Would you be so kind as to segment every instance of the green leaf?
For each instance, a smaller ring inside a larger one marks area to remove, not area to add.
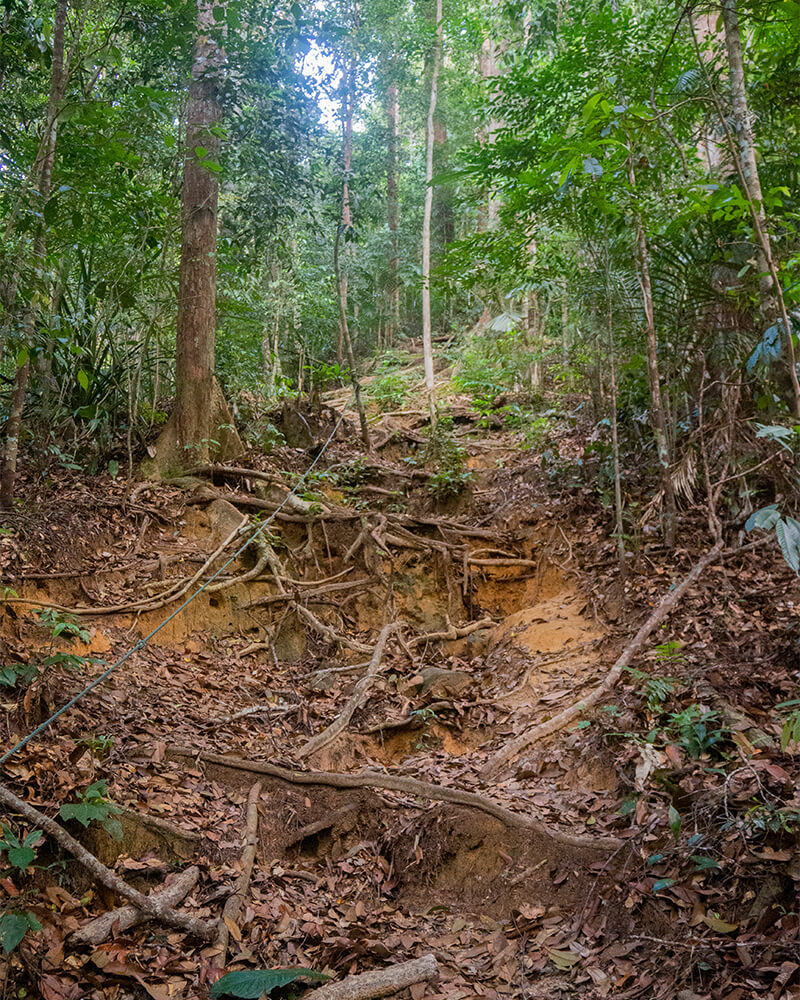
[[[663,889],[668,888],[675,884],[675,879],[668,878],[664,878],[656,881],[653,886],[653,891],[657,892]]]
[[[264,995],[269,995],[273,990],[286,985],[300,978],[307,978],[317,981],[323,981],[331,978],[315,970],[300,967],[294,968],[238,971],[229,973],[216,982],[210,989],[210,997],[214,998],[228,995],[246,1000],[254,1000]]]
[[[26,870],[35,859],[36,853],[32,848],[24,846],[10,848],[7,852],[7,857],[10,864],[15,867],[23,871]]]
[[[791,567],[796,574],[800,575],[800,522],[788,517],[778,520],[775,526],[776,536],[786,563]]]
[[[29,356],[29,350],[27,347],[23,347],[18,351],[16,359],[16,365],[18,369],[23,367],[27,363]]]
[[[29,929],[36,931],[41,930],[41,925],[33,914],[27,911],[23,913],[7,912],[0,917],[0,944],[5,954],[9,954],[21,941]]]
[[[208,149],[205,147],[199,145],[194,147],[194,151],[196,155],[200,159],[204,159],[208,154]]]
[[[88,390],[89,382],[89,378],[87,374],[84,370],[80,369],[77,373],[77,380],[79,384],[85,391]]]
[[[116,479],[119,473],[120,466],[117,460],[111,459],[108,463],[108,471],[112,478]]]
[[[670,829],[675,837],[679,837],[682,825],[682,823],[680,815],[673,805],[670,805],[668,812],[668,820]]]

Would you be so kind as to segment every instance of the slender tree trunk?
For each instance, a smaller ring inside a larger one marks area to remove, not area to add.
[[[431,224],[433,201],[433,157],[435,137],[434,127],[443,36],[443,23],[442,0],[436,0],[436,30],[431,78],[430,97],[426,133],[426,193],[424,211],[422,237],[422,329],[425,381],[432,422],[436,419],[435,391],[431,325]]]
[[[218,132],[221,121],[220,95],[225,63],[224,51],[214,36],[220,30],[213,13],[222,6],[211,0],[198,0],[197,31],[187,105],[186,148],[184,152],[181,204],[182,235],[179,278],[175,376],[176,398],[170,419],[157,443],[158,461],[162,468],[208,461],[212,455],[220,455],[242,447],[231,427],[232,418],[215,378],[216,281],[217,224],[219,183],[217,174],[220,143]]]
[[[63,98],[66,86],[65,61],[65,34],[68,0],[58,0],[55,13],[50,88],[43,141],[40,147],[40,156],[31,173],[37,179],[40,204],[43,209],[50,197],[57,139],[59,106]],[[11,509],[16,481],[20,434],[30,372],[30,352],[33,347],[36,318],[32,302],[27,308],[22,322],[23,340],[27,353],[23,364],[18,366],[15,374],[9,415],[6,425],[6,437],[0,477],[0,509]],[[42,267],[46,254],[46,231],[42,223],[34,241],[34,258]]]
[[[388,312],[385,325],[385,345],[390,348],[395,340],[400,322],[400,290],[398,270],[399,254],[399,210],[397,177],[399,134],[399,93],[397,84],[393,81],[387,89],[387,117],[388,131],[387,154],[387,220],[390,237],[390,256],[388,264]]]
[[[655,323],[647,240],[641,211],[636,200],[636,182],[632,159],[628,159],[628,177],[634,197],[634,215],[639,279],[645,316],[649,381],[651,394],[651,420],[657,451],[664,501],[663,527],[665,544],[671,549],[675,541],[675,522],[676,516],[674,488],[670,474],[670,452],[666,418],[661,389],[661,382],[658,357],[658,345]]]
[[[728,60],[733,116],[734,137],[737,149],[738,170],[751,211],[757,238],[756,257],[759,271],[760,313],[763,327],[771,325],[780,314],[787,346],[787,360],[795,407],[795,416],[800,418],[800,382],[798,378],[792,326],[780,286],[768,228],[757,161],[752,116],[748,104],[740,28],[736,0],[722,0],[721,9]]]
[[[346,356],[355,403],[358,413],[362,440],[367,451],[371,448],[370,436],[357,373],[348,320],[348,289],[347,272],[341,268],[341,236],[347,236],[352,228],[352,217],[349,180],[351,171],[353,118],[355,101],[355,67],[352,58],[347,69],[343,99],[342,132],[342,196],[340,221],[334,244],[334,272],[338,295],[339,314],[337,356],[341,366]]]

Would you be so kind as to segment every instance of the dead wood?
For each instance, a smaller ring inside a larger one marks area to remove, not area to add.
[[[112,934],[119,934],[149,919],[140,909],[131,905],[126,905],[108,912],[88,922],[72,935],[71,941],[76,944],[88,944],[96,947]],[[199,868],[193,866],[174,876],[166,885],[151,893],[148,898],[156,899],[161,903],[173,908],[190,893],[196,884],[199,876]]]
[[[412,985],[434,979],[438,974],[438,965],[434,956],[430,954],[423,957],[398,964],[385,969],[377,970],[347,977],[343,980],[325,985],[304,995],[304,1000],[374,1000],[378,998],[390,996]]]
[[[374,680],[380,670],[384,649],[390,635],[404,623],[394,622],[385,625],[379,634],[373,653],[365,674],[356,684],[352,694],[339,715],[326,729],[311,739],[297,751],[298,758],[304,759],[330,743],[346,729],[354,713],[361,707]]]
[[[634,656],[708,566],[719,558],[723,550],[723,543],[719,542],[704,555],[677,586],[665,594],[659,603],[625,648],[603,681],[586,696],[546,721],[531,728],[508,743],[486,763],[479,773],[483,779],[490,778],[530,745],[562,729],[604,699],[617,684],[625,668],[629,666]]]
[[[241,478],[248,478],[273,483],[283,483],[284,477],[274,473],[234,466],[209,464],[211,465],[202,465],[187,471],[186,475],[202,475]]]
[[[213,924],[178,911],[156,896],[145,896],[128,884],[103,864],[64,829],[47,815],[20,798],[4,785],[0,785],[0,802],[21,815],[48,834],[62,847],[76,858],[98,882],[129,901],[148,918],[183,930],[205,940],[211,940],[215,931]]]
[[[161,817],[146,814],[130,808],[123,808],[123,814],[135,822],[163,834],[172,840],[201,841],[203,836],[195,831],[184,829]]]
[[[606,851],[618,850],[624,843],[616,838],[574,834],[556,829],[542,821],[506,808],[483,795],[416,779],[369,770],[352,774],[322,771],[299,771],[261,761],[249,760],[227,755],[200,753],[191,748],[172,746],[169,752],[178,756],[192,758],[206,763],[269,776],[295,784],[324,786],[345,789],[369,787],[401,792],[432,801],[442,801],[477,809],[494,817],[510,827],[522,828],[560,843],[575,847]]]
[[[245,903],[245,897],[249,888],[258,845],[258,805],[261,792],[261,782],[256,782],[249,791],[247,802],[245,837],[241,863],[241,871],[235,883],[233,892],[226,901],[221,919],[218,924],[215,944],[218,950],[214,958],[214,966],[221,969],[225,967],[231,925],[237,926]]]
[[[281,714],[298,710],[300,705],[273,704],[267,703],[248,707],[239,711],[228,717],[220,719],[212,720],[205,724],[207,728],[213,728],[230,723],[249,716],[266,713],[268,714],[273,712]]]
[[[288,848],[322,831],[330,828],[351,812],[358,808],[358,803],[351,803],[328,814],[322,818],[314,822],[307,824],[292,832],[290,840],[283,847]]]
[[[483,619],[461,627],[450,625],[449,630],[428,633],[413,637],[413,638],[407,641],[410,648],[431,641],[437,641],[444,640],[451,641],[465,637],[477,631],[496,627],[496,623],[490,619]]]
[[[388,719],[383,722],[359,731],[361,735],[371,735],[377,733],[382,733],[387,730],[404,728],[410,726],[421,729],[426,723],[426,717],[424,713],[428,713],[446,709],[455,709],[454,704],[450,701],[435,701],[424,706],[422,710],[413,711],[406,715],[395,719]]]
[[[476,558],[468,555],[467,561],[472,565],[491,567],[512,567],[516,566],[535,567],[538,565],[537,561],[523,558],[508,558],[504,557],[490,558]]]

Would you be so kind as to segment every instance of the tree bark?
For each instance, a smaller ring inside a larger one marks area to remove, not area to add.
[[[305,995],[305,1000],[370,1000],[393,995],[412,985],[435,978],[438,974],[438,966],[435,956],[430,954],[420,958],[408,961],[386,968],[347,977],[343,980],[325,985]]]
[[[676,513],[674,488],[670,474],[670,452],[666,418],[661,389],[661,381],[658,357],[658,344],[655,322],[649,259],[649,252],[642,214],[636,199],[636,182],[632,159],[628,159],[628,176],[635,203],[634,210],[638,272],[645,318],[648,366],[651,398],[651,423],[656,445],[664,501],[663,526],[665,544],[670,549],[674,546]]]
[[[783,333],[787,343],[787,357],[790,380],[793,392],[796,418],[800,418],[800,381],[798,377],[792,326],[780,286],[770,238],[757,162],[752,116],[748,105],[740,28],[736,0],[722,0],[721,9],[728,60],[733,116],[733,127],[738,171],[751,212],[756,233],[756,257],[759,273],[760,313],[764,328],[774,323],[779,312],[784,329]],[[723,118],[723,127],[728,134],[730,130]]]
[[[400,290],[398,270],[399,256],[399,210],[397,176],[399,135],[399,95],[397,82],[392,82],[387,89],[387,123],[388,127],[387,156],[387,221],[390,238],[390,257],[388,263],[388,311],[385,330],[385,343],[388,348],[393,345],[400,325]]]
[[[197,29],[188,95],[186,139],[181,196],[181,217],[182,235],[179,278],[175,376],[176,392],[175,404],[169,420],[157,443],[158,465],[164,470],[204,461],[242,448],[235,431],[231,431],[232,417],[215,379],[215,355],[218,200],[218,161],[221,144],[218,132],[222,118],[220,96],[226,56],[215,35],[219,30],[213,11],[221,6],[212,0],[198,0]]]
[[[426,192],[424,210],[422,236],[422,332],[426,391],[432,422],[436,420],[434,374],[431,321],[431,223],[433,203],[433,178],[435,131],[434,127],[443,36],[443,21],[442,0],[436,0],[436,22],[429,104],[426,132]]]
[[[58,131],[58,116],[66,85],[64,57],[66,23],[68,0],[58,0],[55,13],[50,87],[44,135],[39,154],[32,171],[34,178],[38,177],[39,199],[43,210],[50,197]],[[11,510],[16,480],[20,434],[30,372],[30,356],[16,369],[10,410],[6,428],[6,438],[0,477],[0,509]],[[35,331],[35,307],[30,303],[26,309],[22,324],[22,339],[29,352],[32,348]],[[41,223],[34,241],[34,257],[41,267],[46,255],[46,230]]]

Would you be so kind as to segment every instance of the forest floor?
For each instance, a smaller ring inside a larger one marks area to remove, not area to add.
[[[454,396],[446,401],[474,478],[459,497],[437,501],[422,463],[425,416],[412,406],[388,415],[371,410],[375,450],[363,457],[352,416],[342,423],[312,475],[240,558],[102,684],[4,765],[4,780],[50,815],[99,778],[122,811],[120,842],[94,824],[67,824],[103,862],[145,892],[191,864],[200,874],[181,907],[201,919],[217,919],[241,872],[248,796],[259,782],[256,863],[236,918],[227,920],[227,950],[152,922],[110,933],[91,946],[74,935],[119,902],[51,843],[41,850],[36,873],[7,872],[0,885],[4,908],[27,908],[43,924],[4,961],[5,996],[40,995],[50,1000],[205,997],[221,969],[303,966],[342,976],[434,953],[440,977],[400,994],[417,1000],[579,997],[774,998],[800,996],[798,949],[798,757],[780,748],[780,704],[798,693],[798,581],[771,548],[749,549],[711,564],[644,646],[600,708],[528,747],[517,739],[600,685],[637,628],[710,546],[700,510],[684,510],[678,550],[668,554],[651,534],[632,540],[626,579],[620,578],[609,510],[584,451],[591,431],[579,398],[549,399],[548,432],[537,448],[522,450],[520,434]],[[336,424],[336,393],[322,406],[283,413],[288,438],[300,420],[312,442],[239,457],[236,470],[208,469],[173,483],[144,484],[59,470],[45,478],[29,473],[0,549],[3,581],[19,594],[4,604],[0,633],[5,661],[34,664],[59,651],[91,659],[80,672],[52,665],[23,692],[4,689],[3,748],[7,748],[181,606],[180,594],[201,568],[206,578],[237,545],[236,528],[274,513]],[[52,634],[71,611],[87,632],[71,642]],[[519,753],[497,757],[516,739]],[[324,730],[345,723],[328,743]]]

